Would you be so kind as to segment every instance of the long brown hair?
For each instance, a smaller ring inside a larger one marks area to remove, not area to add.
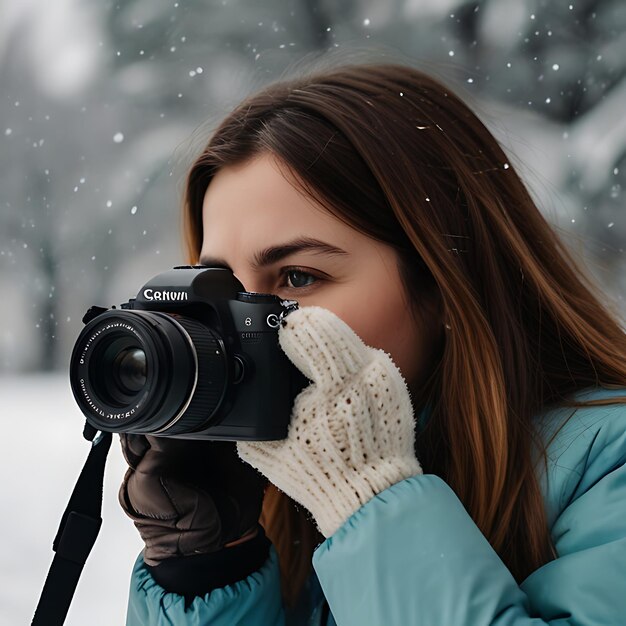
[[[416,313],[423,298],[438,294],[447,325],[429,378],[413,399],[417,411],[428,404],[431,417],[416,439],[416,452],[425,472],[437,474],[447,482],[518,581],[556,556],[550,536],[537,474],[539,460],[546,462],[545,448],[532,417],[556,405],[585,406],[571,399],[572,393],[591,386],[626,387],[626,337],[617,312],[576,263],[562,240],[541,214],[499,144],[469,107],[441,82],[406,64],[366,62],[311,70],[271,84],[247,98],[222,121],[188,174],[185,195],[185,226],[190,262],[197,262],[203,240],[202,207],[204,193],[217,170],[269,151],[292,175],[296,185],[348,225],[395,248],[402,280]],[[292,605],[311,569],[311,554],[322,538],[306,512],[274,487],[266,495],[261,521],[279,553],[284,597]],[[626,402],[622,397],[592,403]]]

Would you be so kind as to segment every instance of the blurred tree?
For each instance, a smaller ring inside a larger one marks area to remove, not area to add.
[[[285,68],[308,53],[340,47],[388,47],[420,61],[478,103],[499,102],[503,116],[494,131],[505,141],[514,133],[545,154],[540,175],[549,180],[571,231],[588,239],[591,256],[606,268],[605,278],[618,293],[626,287],[625,255],[626,225],[623,208],[626,132],[623,104],[626,97],[626,5],[620,0],[572,0],[561,4],[542,0],[390,0],[386,1],[274,0],[133,0],[92,3],[76,0],[59,5],[5,3],[0,12],[0,78],[2,82],[0,173],[0,284],[13,295],[9,321],[0,335],[1,369],[65,367],[70,347],[81,326],[79,317],[89,304],[120,302],[152,274],[180,260],[177,181],[190,157],[206,139],[211,126],[248,92],[279,76]],[[547,210],[551,196],[540,187],[539,204]]]

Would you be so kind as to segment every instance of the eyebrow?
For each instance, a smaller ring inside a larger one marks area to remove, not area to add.
[[[252,259],[252,267],[259,269],[274,264],[286,257],[297,252],[309,251],[319,254],[331,256],[340,255],[348,255],[349,253],[342,249],[322,241],[308,237],[300,237],[291,241],[274,246],[268,247],[256,253]],[[223,259],[207,256],[201,256],[200,263],[207,266],[220,265],[225,267],[231,269],[227,262]]]

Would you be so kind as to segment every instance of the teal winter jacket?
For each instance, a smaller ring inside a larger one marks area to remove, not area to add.
[[[273,546],[266,564],[244,580],[210,592],[186,605],[183,597],[165,591],[154,582],[139,556],[132,575],[127,626],[371,626],[604,626],[626,626],[626,405],[619,403],[596,407],[552,409],[538,416],[546,442],[569,415],[573,415],[548,447],[548,470],[540,478],[550,531],[559,557],[539,568],[519,585],[472,520],[451,488],[436,475],[418,475],[400,482],[383,491],[357,510],[336,533],[318,546],[313,555],[313,573],[306,589],[305,610],[286,612],[282,607],[277,556]],[[577,399],[626,396],[626,389],[591,388],[575,394]]]

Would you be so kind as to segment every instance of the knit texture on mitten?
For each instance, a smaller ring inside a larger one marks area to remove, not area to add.
[[[329,537],[359,508],[375,495],[403,479],[423,473],[414,453],[415,420],[408,390],[400,371],[386,352],[367,346],[349,326],[333,313],[320,307],[312,306],[299,309],[285,317],[285,324],[279,331],[279,341],[283,350],[298,369],[312,381],[295,399],[287,438],[279,441],[259,442],[238,442],[239,456],[256,468],[281,490],[310,511],[324,536]]]

